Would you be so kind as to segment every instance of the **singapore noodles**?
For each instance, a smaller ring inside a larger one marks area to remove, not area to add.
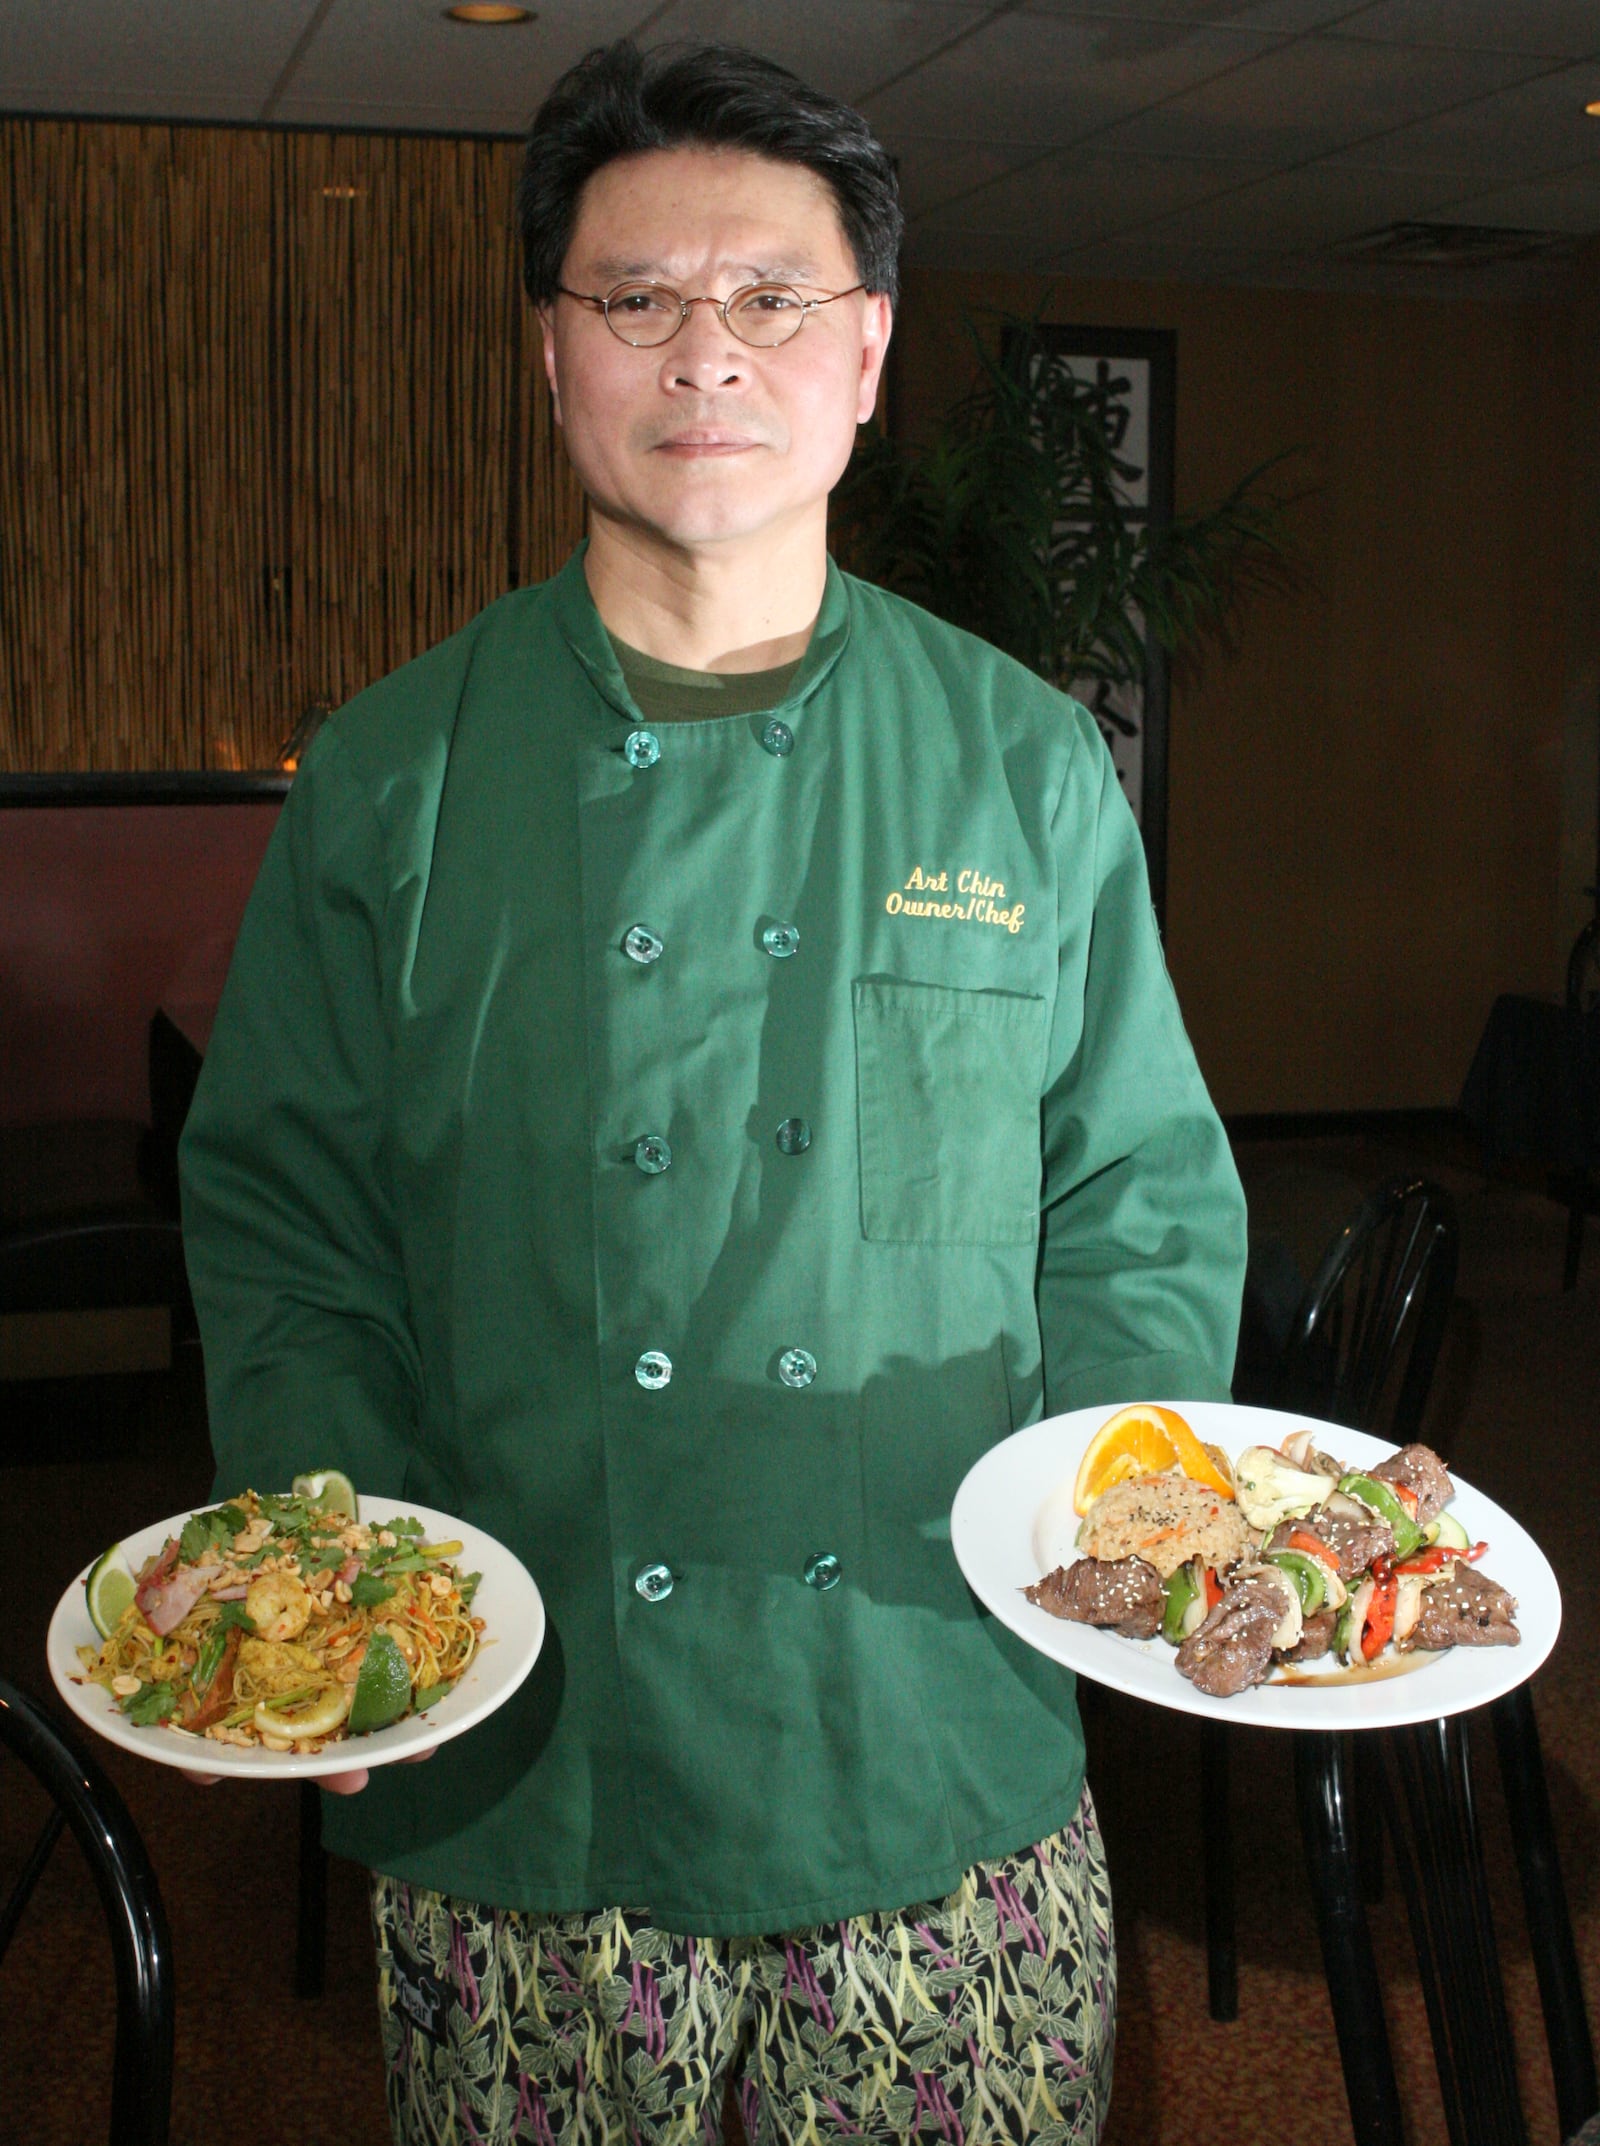
[[[99,1647],[77,1649],[86,1679],[109,1690],[133,1725],[175,1729],[225,1744],[304,1753],[375,1730],[431,1705],[454,1685],[480,1645],[485,1622],[470,1612],[479,1576],[456,1570],[461,1542],[427,1543],[420,1522],[402,1515],[370,1524],[301,1496],[246,1493],[191,1518],[133,1577],[134,1593]]]

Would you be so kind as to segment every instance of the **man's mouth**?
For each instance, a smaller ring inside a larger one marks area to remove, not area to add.
[[[710,456],[734,454],[750,450],[761,443],[751,435],[718,428],[688,428],[668,435],[656,443],[656,451],[683,456]]]

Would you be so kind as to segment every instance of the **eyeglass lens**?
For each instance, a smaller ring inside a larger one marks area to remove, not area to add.
[[[808,308],[797,292],[787,286],[772,283],[747,286],[733,293],[722,308],[713,301],[684,301],[676,291],[659,284],[640,282],[620,285],[604,301],[607,323],[622,340],[636,347],[659,346],[677,333],[686,316],[686,303],[706,302],[723,312],[729,330],[741,341],[756,347],[773,347],[790,339],[804,322]]]

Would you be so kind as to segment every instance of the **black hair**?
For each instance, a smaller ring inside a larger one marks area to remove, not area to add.
[[[553,300],[571,241],[583,187],[596,171],[618,158],[684,146],[735,148],[809,168],[829,186],[861,280],[870,292],[898,298],[898,251],[903,228],[895,166],[861,114],[841,101],[809,88],[788,70],[742,47],[714,43],[661,46],[646,53],[627,38],[593,50],[558,80],[532,119],[514,205],[526,288],[536,305]]]

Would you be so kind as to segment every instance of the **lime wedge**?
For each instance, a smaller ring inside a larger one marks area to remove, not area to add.
[[[136,1579],[119,1543],[115,1544],[103,1554],[89,1572],[85,1583],[88,1613],[97,1633],[104,1638],[110,1634],[135,1598]]]
[[[391,1634],[380,1628],[372,1635],[358,1673],[347,1725],[351,1735],[365,1734],[386,1727],[406,1712],[411,1702],[411,1679],[409,1666]]]
[[[331,1469],[295,1477],[292,1486],[292,1495],[306,1498],[313,1507],[326,1511],[347,1514],[352,1522],[360,1518],[357,1494],[348,1476],[339,1471]]]

